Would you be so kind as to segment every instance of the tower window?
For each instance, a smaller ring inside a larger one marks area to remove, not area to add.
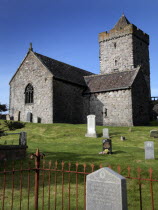
[[[114,47],[116,50],[116,42],[114,42]]]
[[[103,107],[103,112],[102,113],[104,118],[108,117],[107,116],[107,108]]]
[[[25,91],[25,103],[33,103],[33,98],[34,90],[33,92],[33,87],[30,83],[26,86]]]
[[[116,67],[118,63],[116,59],[115,61],[115,65]]]

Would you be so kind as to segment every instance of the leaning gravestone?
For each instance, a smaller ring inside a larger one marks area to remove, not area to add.
[[[158,138],[158,130],[151,130],[150,133],[150,137]]]
[[[19,145],[25,145],[23,146],[27,145],[27,133],[25,132],[21,132],[20,134],[19,141]]]
[[[97,137],[96,130],[96,124],[95,115],[88,115],[87,118],[87,133],[84,135],[87,137]]]
[[[144,141],[145,149],[145,159],[155,159],[154,154],[154,142],[152,141],[146,141],[145,143]]]
[[[126,183],[126,179],[122,176],[109,168],[105,167],[98,170],[88,175],[87,174],[86,189],[86,210],[127,210],[127,200]]]
[[[103,131],[103,137],[105,138],[109,138],[109,129],[108,128],[104,128]]]

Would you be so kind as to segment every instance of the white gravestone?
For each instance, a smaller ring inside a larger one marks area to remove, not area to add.
[[[152,141],[146,141],[145,143],[144,141],[145,149],[145,159],[155,159],[154,154],[154,142]]]
[[[87,132],[85,136],[88,137],[97,137],[96,130],[96,124],[95,115],[88,115],[87,118]]]
[[[128,210],[127,203],[126,180],[124,177],[110,169],[110,168],[105,167],[98,170],[88,175],[87,174],[86,180],[87,178],[86,185],[86,210]]]
[[[109,138],[109,129],[108,128],[104,128],[103,131],[103,137],[105,138]]]

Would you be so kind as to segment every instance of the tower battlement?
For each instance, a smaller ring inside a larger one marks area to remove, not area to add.
[[[114,28],[109,31],[107,31],[99,33],[99,43],[102,42],[108,41],[114,39],[116,39],[120,37],[127,36],[131,34],[132,34],[137,37],[141,40],[145,42],[147,44],[149,44],[149,35],[144,32],[140,29],[136,27],[136,26],[132,24],[128,24],[128,25],[118,30],[119,29]]]

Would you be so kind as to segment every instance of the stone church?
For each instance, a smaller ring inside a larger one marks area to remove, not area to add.
[[[128,21],[123,14],[112,30],[103,32],[99,34],[100,60],[100,74],[96,75],[92,73],[56,60],[35,52],[34,52],[31,44],[28,52],[10,82],[10,116],[15,120],[46,123],[86,123],[86,116],[90,114],[96,114],[96,125],[117,126],[124,126],[143,125],[149,122],[150,81],[149,50],[149,36]]]

